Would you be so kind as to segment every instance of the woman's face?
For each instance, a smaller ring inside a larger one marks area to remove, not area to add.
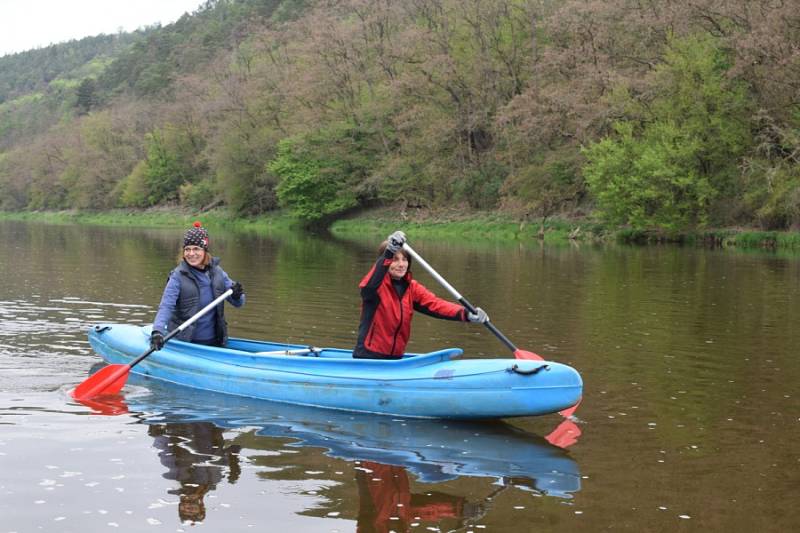
[[[202,264],[205,257],[205,251],[203,248],[196,246],[185,246],[184,249],[184,258],[189,265],[198,269]]]
[[[408,269],[408,260],[404,254],[400,252],[395,253],[391,264],[388,269],[390,276],[394,279],[398,280],[402,278],[407,273]]]

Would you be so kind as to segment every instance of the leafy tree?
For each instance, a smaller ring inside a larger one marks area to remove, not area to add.
[[[130,173],[136,161],[142,157],[143,151],[142,143],[137,131],[130,128],[130,115],[118,108],[113,111],[97,111],[81,119],[76,128],[65,134],[62,139],[67,166],[60,176],[60,181],[68,190],[68,203],[70,207],[81,209],[106,209],[116,206],[117,198],[113,192],[119,182]]]
[[[96,88],[95,81],[91,78],[85,78],[78,87],[77,92],[77,106],[80,114],[87,114],[96,104]]]
[[[136,166],[132,172],[116,190],[123,205],[142,206],[149,206],[165,203],[175,203],[179,200],[180,188],[184,184],[200,180],[206,172],[206,162],[202,156],[203,142],[194,132],[171,125],[161,128],[157,128],[145,135],[146,149],[146,156],[144,161]]]
[[[114,196],[119,198],[119,206],[124,207],[148,207],[150,204],[149,192],[146,179],[147,167],[146,161],[139,161],[129,175],[119,182],[114,191]]]
[[[581,159],[572,147],[568,146],[559,150],[550,150],[534,159],[527,165],[522,165],[512,173],[503,185],[503,191],[506,197],[521,204],[526,213],[546,219],[568,210],[578,208],[586,193],[586,185],[580,172]]]
[[[629,106],[630,118],[616,122],[614,134],[585,148],[587,163],[583,170],[588,184],[604,214],[611,222],[629,224],[636,228],[655,227],[673,231],[707,223],[711,214],[716,213],[716,223],[725,216],[719,209],[714,213],[712,200],[732,194],[738,170],[737,164],[749,143],[748,117],[749,113],[744,85],[726,77],[730,64],[728,56],[715,39],[701,36],[692,36],[680,39],[672,39],[664,55],[664,62],[653,72],[651,88],[655,96],[648,100],[628,95],[620,99]]]
[[[376,152],[380,152],[380,143],[374,134],[370,135],[347,124],[338,124],[315,133],[285,139],[279,142],[276,157],[267,165],[267,169],[281,179],[276,190],[280,203],[289,208],[295,216],[309,224],[320,224],[361,204],[360,187],[370,173]]]
[[[762,110],[757,116],[756,126],[757,136],[757,150],[745,160],[743,184],[744,188],[744,199],[749,215],[756,220],[763,228],[771,230],[781,230],[800,227],[800,111],[796,112],[794,121],[786,125],[778,124]]]

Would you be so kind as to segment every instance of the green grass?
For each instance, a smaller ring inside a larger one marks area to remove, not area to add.
[[[535,241],[540,238],[541,220],[521,221],[510,216],[500,214],[486,213],[465,217],[459,213],[448,212],[435,214],[428,214],[418,219],[406,219],[399,213],[391,211],[382,211],[363,214],[355,218],[336,221],[331,228],[331,232],[342,237],[365,236],[383,237],[399,229],[413,238],[512,241]],[[571,233],[580,227],[576,239],[581,240],[597,240],[601,238],[597,227],[586,223],[578,224],[555,219],[548,219],[544,225],[543,241],[549,244],[569,243]]]
[[[381,238],[400,228],[411,237],[438,240],[460,240],[520,242],[532,242],[540,240],[541,220],[521,221],[509,215],[494,213],[464,213],[456,210],[436,212],[414,213],[409,218],[397,210],[381,209],[361,213],[355,217],[336,221],[329,230],[337,236],[348,238],[363,236]],[[201,214],[177,208],[155,208],[147,210],[115,210],[107,212],[62,211],[58,212],[0,212],[0,220],[19,220],[55,224],[79,224],[113,226],[184,228],[197,219],[205,225],[261,234],[293,232],[301,229],[301,224],[284,212],[248,218],[234,216],[225,209],[212,210]],[[547,219],[544,225],[543,242],[550,245],[563,245],[573,240],[596,243],[615,242],[630,244],[676,243],[688,245],[746,249],[780,249],[790,251],[800,251],[800,232],[748,231],[729,229],[718,229],[692,233],[666,234],[662,232],[625,229],[612,230],[598,223]]]
[[[155,209],[142,211],[136,210],[116,210],[108,212],[88,212],[70,211],[48,212],[0,212],[0,220],[18,220],[54,224],[80,224],[106,226],[124,226],[148,228],[181,228],[189,225],[197,219],[207,226],[217,226],[239,231],[248,231],[260,233],[269,233],[275,231],[293,231],[297,226],[293,218],[280,214],[250,218],[236,218],[225,210],[215,210],[199,214],[187,211]]]

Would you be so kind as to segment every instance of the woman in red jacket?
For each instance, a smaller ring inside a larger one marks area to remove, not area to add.
[[[371,270],[361,281],[362,310],[357,343],[353,353],[353,358],[382,359],[401,359],[410,336],[411,322],[414,310],[436,318],[482,323],[488,320],[486,313],[478,307],[474,315],[459,305],[439,298],[410,276],[411,257],[402,249],[407,237],[402,231],[396,231],[379,247],[380,256]]]

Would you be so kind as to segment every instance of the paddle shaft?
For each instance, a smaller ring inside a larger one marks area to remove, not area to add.
[[[222,294],[190,318],[164,337],[164,344],[183,331],[200,318],[223,301],[225,299],[232,294],[233,290],[229,289]],[[139,356],[126,366],[130,369],[157,350],[151,347],[148,351]]]
[[[477,312],[476,308],[464,297],[445,279],[429,264],[406,243],[405,243],[402,248],[431,275],[439,283],[462,305],[471,313],[476,314]],[[513,352],[517,352],[518,348],[501,332],[488,320],[484,324],[495,336]]]
[[[419,263],[457,300],[467,309],[472,313],[476,313],[476,309],[451,285],[405,242],[403,249],[415,260]],[[492,324],[488,320],[484,323],[491,332],[513,352],[516,358],[521,359],[543,360],[543,358],[537,354],[519,349]],[[580,399],[575,405],[560,412],[564,417],[569,418],[575,411],[580,403]]]
[[[106,366],[79,384],[72,393],[73,397],[79,400],[88,400],[98,395],[118,393],[124,385],[131,369],[133,367],[155,351],[155,348],[151,348],[128,364],[114,364]],[[163,338],[165,343],[184,330],[233,293],[232,289],[229,289]]]

